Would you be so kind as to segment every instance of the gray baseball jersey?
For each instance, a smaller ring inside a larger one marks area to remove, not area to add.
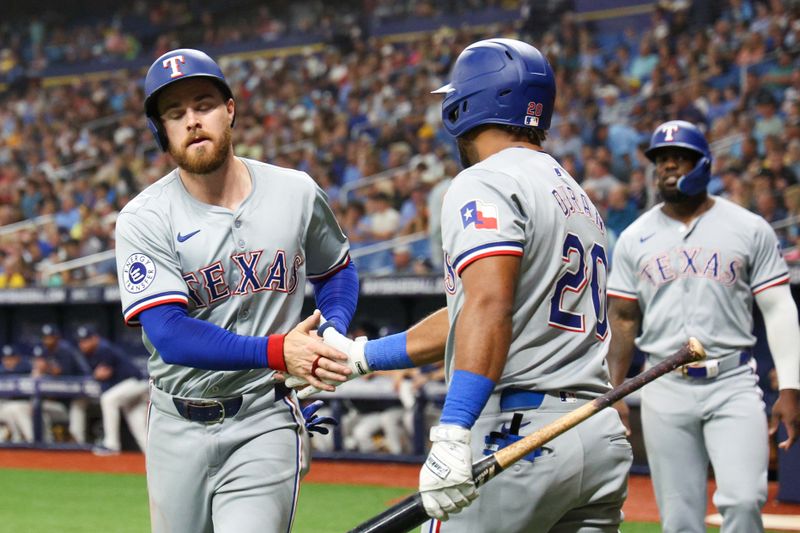
[[[621,234],[615,248],[608,290],[610,296],[638,300],[643,315],[641,335],[636,340],[636,347],[658,359],[676,352],[690,335],[702,342],[709,358],[715,358],[751,347],[755,341],[752,331],[753,295],[765,289],[789,281],[788,268],[780,253],[779,243],[773,230],[763,218],[723,198],[714,197],[714,206],[687,226],[663,213],[660,204],[648,211]]]
[[[706,483],[709,460],[713,466],[718,487],[713,499],[723,516],[723,531],[764,531],[759,512],[767,497],[767,426],[762,397],[755,374],[742,355],[754,344],[752,317],[753,295],[775,285],[788,282],[788,269],[780,254],[777,237],[764,219],[723,198],[713,197],[714,206],[687,225],[666,215],[658,204],[622,233],[615,247],[609,284],[609,296],[636,300],[642,312],[642,331],[635,344],[648,355],[648,365],[671,355],[690,335],[700,339],[710,359],[722,368],[722,362],[734,361],[716,376],[694,377],[671,373],[643,388],[641,408],[644,439],[664,532],[705,533]]]
[[[328,205],[324,192],[304,173],[242,158],[252,176],[252,192],[236,211],[202,203],[187,193],[176,170],[146,189],[123,209],[117,222],[116,235],[120,290],[125,321],[130,325],[138,325],[138,312],[170,301],[187,305],[191,317],[213,323],[240,335],[260,336],[287,332],[299,322],[307,278],[322,277],[348,260],[348,243]],[[264,383],[273,374],[270,369],[231,372],[211,371],[165,364],[144,334],[144,342],[151,355],[148,365],[151,378],[159,389],[174,395],[192,397],[214,397],[240,394]]]
[[[447,374],[452,374],[454,354],[454,331],[465,298],[459,276],[472,262],[492,255],[516,255],[521,261],[513,312],[512,337],[506,364],[500,380],[472,430],[472,457],[495,451],[490,439],[499,433],[508,435],[514,410],[523,413],[520,435],[529,434],[610,388],[604,362],[609,338],[606,314],[606,229],[600,214],[579,185],[550,155],[525,148],[508,148],[461,172],[453,181],[445,197],[442,213],[443,246],[445,254],[445,282],[451,326],[446,352]],[[615,531],[622,518],[621,509],[627,489],[627,474],[633,456],[617,413],[609,411],[550,442],[533,461],[522,460],[479,491],[482,497],[441,525],[432,520],[422,531],[485,532],[546,532],[557,528]],[[539,406],[504,408],[502,399],[518,393],[543,392]]]
[[[606,229],[600,215],[583,190],[553,158],[542,152],[518,148],[509,148],[460,173],[446,194],[442,211],[443,246],[445,254],[445,283],[452,336],[464,298],[463,288],[457,277],[469,264],[483,257],[501,254],[520,256],[521,265],[514,307],[511,344],[505,369],[496,390],[511,386],[540,391],[566,389],[603,393],[609,388],[604,359],[607,352],[608,331],[605,290],[606,274]],[[451,374],[454,352],[454,342],[447,342],[446,361]]]
[[[138,314],[150,307],[172,302],[186,305],[190,316],[242,335],[259,336],[287,332],[300,321],[306,279],[327,274],[348,262],[348,243],[328,206],[326,196],[305,173],[243,159],[252,181],[252,191],[235,211],[201,203],[186,191],[176,170],[149,187],[126,206],[118,217],[116,233],[119,283],[125,323],[138,325]],[[213,371],[166,364],[143,333],[144,342],[151,354],[148,364],[152,382],[146,455],[152,531],[254,531],[286,532],[291,529],[303,460],[302,417],[293,396],[285,396],[282,387],[274,387],[273,370]],[[200,421],[177,409],[176,397],[192,399],[191,407],[211,398],[216,401],[200,405],[237,405],[235,414],[222,410],[223,419]]]

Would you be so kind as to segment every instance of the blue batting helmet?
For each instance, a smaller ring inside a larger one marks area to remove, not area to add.
[[[452,71],[450,83],[433,92],[445,95],[442,105],[442,115],[444,126],[451,135],[457,137],[482,124],[492,124],[531,127],[547,130],[550,126],[556,92],[554,73],[546,58],[534,47],[518,40],[497,38],[477,42],[464,49],[457,59]]]
[[[685,175],[680,177],[678,181],[678,189],[686,195],[695,195],[705,191],[710,180],[712,157],[707,140],[702,132],[694,125],[686,121],[676,120],[666,122],[657,127],[651,137],[650,145],[644,154],[654,163],[657,153],[663,148],[683,148],[698,154],[699,158],[694,168]]]
[[[215,61],[204,52],[193,49],[176,49],[162,55],[150,66],[145,79],[145,111],[148,125],[155,137],[158,144],[162,151],[166,151],[168,146],[168,140],[160,122],[157,105],[158,94],[170,84],[184,79],[196,77],[204,77],[214,81],[221,91],[226,100],[232,98],[232,92],[220,68]]]

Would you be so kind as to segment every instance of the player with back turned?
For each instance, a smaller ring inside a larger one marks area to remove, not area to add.
[[[713,466],[717,489],[712,500],[723,516],[722,532],[763,532],[760,510],[767,499],[768,427],[751,351],[754,344],[752,306],[754,299],[764,316],[767,338],[778,376],[780,395],[773,408],[772,433],[782,420],[789,436],[779,445],[786,450],[796,439],[799,431],[798,390],[800,386],[800,333],[797,309],[790,293],[788,268],[781,256],[777,237],[765,219],[725,199],[707,195],[712,157],[705,137],[697,127],[685,121],[669,121],[655,129],[646,156],[655,163],[657,184],[664,202],[650,209],[622,233],[617,243],[609,282],[611,343],[608,359],[613,386],[623,381],[631,363],[634,345],[647,354],[648,364],[655,364],[673,352],[689,335],[697,338],[704,346],[710,360],[689,365],[654,382],[642,391],[642,423],[646,449],[664,533],[705,532],[706,484],[709,460]]]
[[[353,376],[372,370],[418,366],[441,358],[444,352],[449,387],[439,425],[431,429],[432,448],[420,474],[420,492],[426,512],[434,518],[423,531],[482,532],[545,532],[550,531],[617,532],[620,523],[632,453],[617,412],[605,409],[522,460],[477,491],[470,471],[473,461],[510,444],[610,390],[604,363],[609,335],[605,309],[606,228],[597,210],[575,179],[541,148],[553,112],[556,89],[553,71],[540,51],[526,43],[509,39],[490,39],[467,46],[455,62],[450,83],[436,92],[444,95],[442,114],[445,128],[456,137],[464,169],[452,182],[441,209],[447,305],[406,332],[370,341],[351,341],[326,331],[326,341],[348,352]]]
[[[143,328],[143,341],[150,353],[148,368],[152,382],[146,453],[152,532],[285,532],[291,530],[302,463],[302,422],[294,396],[276,381],[275,371],[291,371],[326,389],[334,389],[318,379],[343,380],[349,369],[336,361],[346,358],[312,333],[319,321],[318,312],[299,323],[306,280],[312,280],[318,305],[333,328],[345,332],[357,302],[358,279],[349,259],[349,247],[320,188],[304,173],[234,156],[231,139],[236,108],[232,93],[218,65],[202,51],[181,48],[164,54],[152,64],[145,80],[145,115],[161,149],[168,151],[179,167],[148,187],[121,211],[116,228],[118,275],[125,323]]]

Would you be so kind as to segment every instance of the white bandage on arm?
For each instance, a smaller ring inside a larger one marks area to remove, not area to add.
[[[779,385],[779,389],[800,389],[800,327],[798,323],[798,313],[788,283],[769,288],[755,295],[755,299],[764,318],[767,340],[773,359]]]

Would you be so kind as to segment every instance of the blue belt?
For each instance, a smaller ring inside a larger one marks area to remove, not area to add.
[[[545,393],[513,388],[508,388],[501,391],[500,402],[500,411],[507,412],[519,410],[536,409],[540,407],[545,397]]]
[[[545,397],[549,394],[553,396],[559,396],[562,402],[570,402],[575,401],[576,397],[574,393],[567,391],[553,391],[549,393],[540,392],[514,388],[508,388],[501,391],[500,404],[500,408],[501,412],[509,412],[521,410],[538,409],[543,402]]]
[[[678,371],[684,376],[695,379],[705,379],[714,378],[725,372],[746,364],[751,360],[751,353],[746,351],[738,354],[734,354],[720,358],[711,359],[697,363],[693,363],[679,368]]]

